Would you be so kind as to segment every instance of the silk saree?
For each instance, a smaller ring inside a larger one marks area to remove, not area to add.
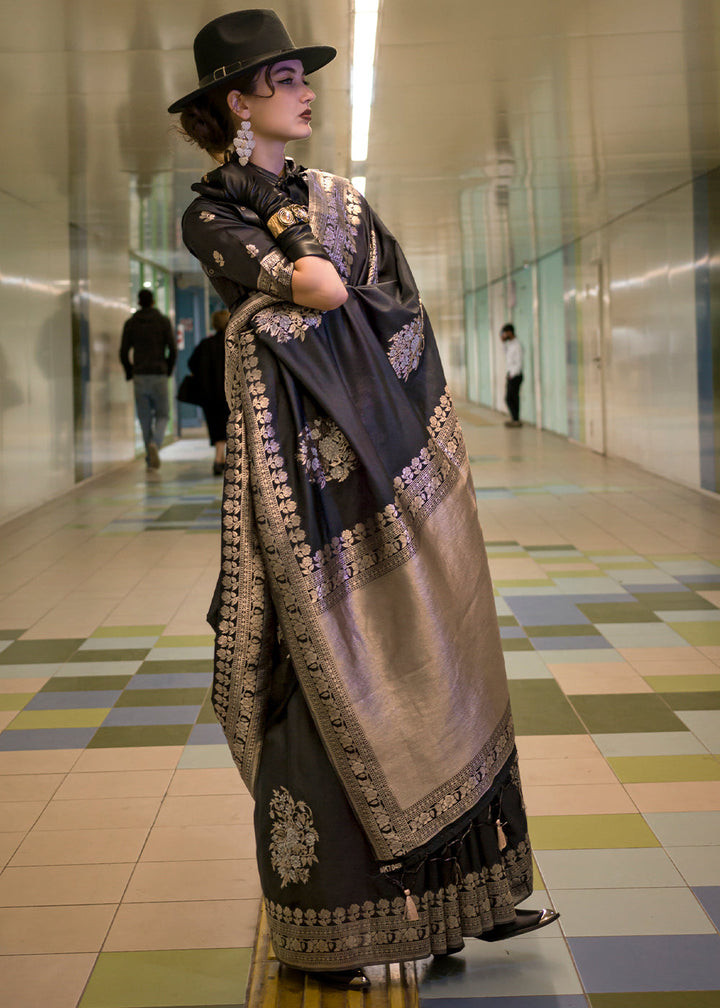
[[[294,201],[308,206],[311,227],[348,287],[346,304],[324,314],[289,301],[291,270],[250,210],[231,206],[221,184],[224,166],[193,188],[200,194],[184,221],[185,240],[234,309],[226,331],[226,395],[230,409],[222,516],[222,568],[210,616],[216,631],[213,705],[243,779],[254,798],[258,862],[275,952],[281,961],[306,969],[339,969],[424,956],[462,946],[462,939],[514,919],[514,906],[532,891],[532,869],[502,650],[468,458],[427,315],[399,244],[348,181],[317,171],[297,170],[281,183]]]

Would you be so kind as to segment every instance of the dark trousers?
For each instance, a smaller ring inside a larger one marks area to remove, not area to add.
[[[507,376],[506,381],[506,392],[505,401],[509,412],[513,421],[519,421],[520,403],[520,387],[523,380],[523,376],[521,372],[518,376]]]

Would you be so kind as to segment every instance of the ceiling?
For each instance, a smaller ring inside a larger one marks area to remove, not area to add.
[[[382,0],[367,175],[367,196],[403,244],[427,298],[449,318],[461,292],[463,261],[468,285],[478,286],[595,228],[720,163],[720,0]],[[0,168],[0,189],[14,198],[55,207],[66,191],[71,220],[93,231],[109,247],[134,245],[128,205],[137,191],[166,200],[167,225],[157,246],[144,253],[174,270],[194,268],[178,242],[177,217],[190,198],[189,184],[208,167],[208,159],[181,140],[164,109],[196,84],[190,45],[198,28],[233,5],[215,0],[24,0],[0,10],[0,79],[5,97],[0,118],[5,150]],[[311,80],[316,91],[312,139],[292,151],[298,160],[345,175],[353,173],[349,158],[350,2],[343,0],[290,0],[275,5],[296,42],[335,44],[339,57]],[[509,232],[509,260],[494,261],[495,231]]]

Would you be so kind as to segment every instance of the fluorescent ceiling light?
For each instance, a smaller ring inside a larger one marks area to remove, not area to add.
[[[351,82],[352,125],[351,136],[351,160],[361,162],[367,160],[371,108],[372,104],[375,55],[379,0],[356,0],[354,7],[353,42],[353,56]]]
[[[351,180],[352,184],[361,194],[365,195],[366,181],[366,176],[354,176]]]

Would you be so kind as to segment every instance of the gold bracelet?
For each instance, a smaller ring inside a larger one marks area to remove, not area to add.
[[[309,217],[307,208],[299,205],[289,205],[281,208],[269,218],[266,225],[271,234],[275,237],[279,236],[285,229],[298,223],[308,223]]]

